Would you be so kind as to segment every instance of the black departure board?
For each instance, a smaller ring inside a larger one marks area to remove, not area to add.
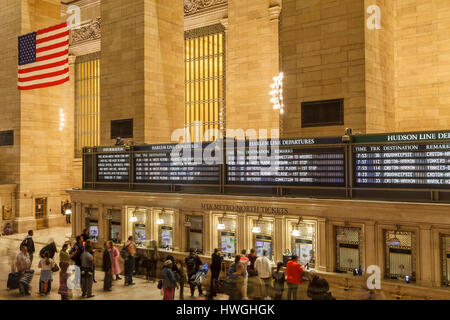
[[[318,138],[314,139],[287,139],[268,141],[266,146],[256,141],[247,141],[244,147],[239,147],[239,142],[234,149],[226,148],[226,180],[228,185],[237,185],[294,186],[345,186],[345,153],[343,147],[321,146],[321,144],[337,144],[342,142],[337,138]]]
[[[431,143],[403,144],[361,145],[353,146],[354,172],[355,186],[363,187],[416,188],[425,188],[429,189],[450,188],[450,143],[442,142]]]
[[[167,145],[152,145],[139,147],[135,147],[134,160],[135,173],[134,178],[136,183],[193,184],[216,185],[220,184],[220,159],[209,159],[207,162],[204,155],[206,145],[198,144],[169,144]],[[207,154],[215,158],[215,150]],[[214,146],[207,147],[213,149]]]
[[[97,156],[97,182],[129,182],[130,172],[130,157],[129,153],[125,153],[124,147],[113,147],[109,148],[99,148]]]

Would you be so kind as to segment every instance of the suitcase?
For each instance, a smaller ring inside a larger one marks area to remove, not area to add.
[[[20,288],[19,287],[20,274],[18,273],[10,273],[8,276],[7,284],[7,288],[11,290],[16,289]]]
[[[19,288],[21,293],[28,292],[29,292],[30,288],[30,285],[33,278],[34,272],[34,270],[29,270],[31,271],[26,271],[19,281]]]

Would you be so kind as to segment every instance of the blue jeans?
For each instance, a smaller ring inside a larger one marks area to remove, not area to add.
[[[125,278],[125,284],[132,284],[133,282],[132,276],[135,268],[135,257],[129,257],[125,262],[124,270]]]

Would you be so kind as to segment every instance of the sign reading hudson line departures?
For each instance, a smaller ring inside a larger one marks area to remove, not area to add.
[[[362,187],[406,187],[439,188],[450,188],[450,144],[444,141],[450,139],[450,132],[433,132],[431,133],[414,133],[355,137],[353,141],[358,143],[371,142],[389,142],[384,144],[375,144],[354,146],[353,152],[355,175],[355,185]],[[425,143],[422,141],[431,141],[433,140],[445,140],[441,143]]]

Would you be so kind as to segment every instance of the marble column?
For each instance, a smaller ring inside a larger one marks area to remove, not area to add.
[[[283,229],[285,224],[284,222],[284,218],[280,216],[276,216],[274,220],[273,246],[274,251],[273,254],[273,259],[275,262],[282,261],[282,257],[284,250],[285,249],[283,245],[284,241],[283,240],[284,231]]]
[[[210,256],[212,253],[212,231],[213,225],[210,212],[207,212],[203,214],[203,225],[204,237],[203,251],[205,255]]]
[[[315,268],[319,271],[327,271],[327,248],[326,225],[326,219],[320,218],[319,217],[317,224],[317,249],[316,264]]]
[[[243,249],[251,249],[251,247],[248,247],[249,242],[248,237],[249,232],[247,224],[247,218],[245,214],[243,213],[238,213],[237,220],[237,238],[236,236],[237,242],[237,250],[239,254]]]
[[[173,240],[173,250],[176,251],[180,251],[182,247],[182,238],[179,236],[175,236],[181,234],[181,229],[182,229],[181,225],[182,223],[180,215],[180,210],[176,210],[174,213],[173,218],[173,233],[174,237]]]
[[[177,242],[181,244],[180,247],[180,251],[185,252],[189,250],[187,242],[186,229],[185,224],[184,226],[186,219],[186,215],[184,211],[183,210],[179,210],[179,220],[178,224],[179,228],[179,233],[175,234],[174,232],[174,241],[179,241]]]
[[[98,241],[99,245],[103,247],[103,243],[107,240],[105,237],[104,227],[106,219],[105,220],[106,211],[103,204],[99,204],[97,205],[98,211]]]
[[[362,237],[363,242],[363,246],[359,250],[364,250],[363,253],[365,258],[363,267],[365,271],[371,265],[377,265],[377,251],[376,234],[375,221],[367,221],[364,226],[364,237]]]
[[[420,225],[419,236],[416,245],[417,264],[416,269],[419,273],[417,281],[417,284],[428,287],[432,287],[432,276],[433,270],[432,266],[433,262],[433,244],[431,232],[431,225]]]

